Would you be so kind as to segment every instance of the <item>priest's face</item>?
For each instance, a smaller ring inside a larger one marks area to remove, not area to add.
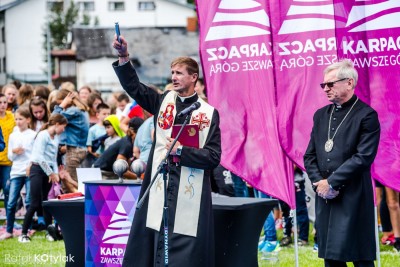
[[[171,76],[173,86],[173,90],[177,92],[180,96],[184,97],[193,95],[195,91],[194,92],[195,83],[197,79],[198,74],[197,73],[191,74],[189,74],[185,65],[179,64],[171,67],[171,72],[172,78]]]
[[[342,104],[349,100],[353,94],[354,93],[351,82],[352,82],[352,79],[348,78],[339,78],[336,76],[337,72],[337,70],[333,70],[329,72],[324,76],[324,83],[326,84],[323,89],[329,101],[338,104]]]

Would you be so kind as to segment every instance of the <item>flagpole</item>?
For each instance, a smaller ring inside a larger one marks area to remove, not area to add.
[[[375,204],[374,208],[375,226],[375,231],[376,253],[377,263],[377,267],[381,267],[380,254],[380,246],[379,239],[378,222],[377,207]]]
[[[298,238],[297,215],[296,209],[294,209],[289,212],[291,212],[293,217],[294,235],[294,240],[295,258],[295,266],[297,267],[299,266],[298,253]]]

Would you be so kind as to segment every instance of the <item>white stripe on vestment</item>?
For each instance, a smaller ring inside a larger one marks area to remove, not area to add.
[[[182,166],[179,186],[176,215],[175,216],[174,233],[182,234],[197,237],[198,220],[200,211],[200,207],[204,174],[204,170],[191,168]],[[193,112],[192,119],[201,113],[206,113],[206,116],[209,120],[209,127],[206,127],[199,131],[199,147],[203,149],[210,129],[214,108],[212,107],[200,98],[198,99],[201,104],[200,109]],[[191,124],[193,124],[192,120]]]

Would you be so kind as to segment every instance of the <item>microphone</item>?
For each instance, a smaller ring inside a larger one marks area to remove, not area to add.
[[[194,103],[190,106],[181,111],[178,115],[178,117],[181,117],[187,115],[187,114],[192,112],[193,111],[198,109],[201,105],[201,103],[200,102],[196,102]]]

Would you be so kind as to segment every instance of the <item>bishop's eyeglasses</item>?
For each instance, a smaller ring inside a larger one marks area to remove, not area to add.
[[[344,78],[331,82],[321,83],[320,85],[323,90],[325,87],[325,86],[329,86],[327,87],[331,88],[333,87],[335,83],[348,79],[350,78]]]

